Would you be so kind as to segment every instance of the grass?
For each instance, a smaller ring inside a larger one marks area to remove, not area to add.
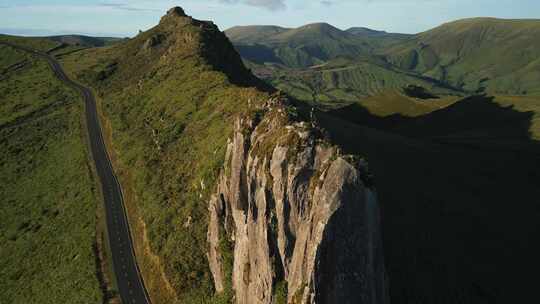
[[[331,59],[344,56],[355,57],[359,55],[370,53],[372,46],[363,38],[340,30],[328,24],[318,23],[291,29],[259,26],[251,27],[238,27],[230,29],[226,33],[237,46],[242,56],[251,55],[248,59],[261,64],[268,60],[275,63],[283,63],[289,67],[304,68],[325,62]],[[272,57],[261,55],[269,51],[274,54]]]
[[[31,38],[15,36],[0,34],[0,41],[8,42],[19,45],[23,45],[37,50],[46,51],[55,47],[58,46],[58,43],[44,37],[42,38]]]
[[[0,83],[0,194],[3,204],[0,214],[2,225],[0,233],[0,286],[1,290],[0,303],[102,303],[102,294],[96,274],[97,269],[95,253],[97,192],[90,167],[86,145],[84,126],[82,122],[83,105],[78,95],[55,79],[47,63],[16,51],[17,56],[8,55],[13,51],[3,47],[2,53],[12,57],[11,61],[27,60],[27,64],[21,69],[9,72]],[[42,45],[29,39],[27,45]],[[17,42],[27,41],[20,38]]]
[[[412,84],[424,87],[438,94],[451,95],[461,95],[461,92],[443,87],[436,81],[418,77],[413,74],[405,72],[382,63],[367,59],[363,61],[339,58],[327,62],[322,66],[305,69],[293,69],[278,65],[269,65],[265,66],[249,63],[255,74],[263,76],[272,85],[299,100],[323,107],[338,107],[350,103],[356,102],[364,97],[377,95],[387,90],[394,89],[398,90]]]
[[[519,96],[497,95],[494,101],[502,106],[513,107],[516,111],[525,112],[530,112],[534,113],[531,121],[529,130],[531,138],[535,140],[540,141],[540,97],[534,96]]]
[[[12,66],[25,60],[27,56],[23,52],[4,45],[0,45],[0,70],[4,70]]]
[[[444,24],[429,31],[416,35],[414,38],[381,51],[395,64],[405,69],[409,69],[440,80],[469,91],[483,90],[491,94],[536,95],[540,93],[537,85],[540,80],[538,72],[540,65],[539,56],[540,56],[538,39],[533,38],[540,34],[540,20],[510,20],[490,18],[471,18]]]
[[[398,90],[387,90],[379,94],[361,99],[357,103],[368,109],[371,114],[383,117],[399,114],[408,117],[418,117],[449,106],[459,100],[460,96],[445,96],[435,99],[422,100],[406,96],[404,93]]]
[[[455,95],[480,93],[485,92],[492,95],[519,95],[540,96],[540,72],[540,46],[536,38],[540,33],[540,20],[509,20],[490,18],[475,18],[460,20],[445,24],[420,34],[407,36],[397,35],[353,35],[325,24],[313,24],[294,29],[288,29],[269,26],[252,26],[232,28],[226,32],[255,73],[276,87],[296,98],[324,108],[334,108],[355,102],[364,97],[377,95],[388,89],[399,89],[412,84],[428,88],[438,94]]]
[[[100,98],[103,112],[111,127],[112,143],[116,157],[115,166],[121,173],[124,189],[133,199],[127,203],[134,206],[145,224],[149,247],[145,255],[156,255],[164,275],[174,290],[174,295],[164,295],[158,284],[149,287],[153,300],[169,298],[168,302],[195,303],[210,303],[216,300],[206,255],[207,247],[207,203],[209,195],[215,190],[214,183],[223,164],[227,140],[232,131],[232,120],[236,115],[253,111],[247,104],[262,104],[268,95],[248,86],[258,83],[243,68],[232,47],[218,31],[205,25],[179,17],[166,16],[160,25],[124,43],[105,48],[85,50],[64,56],[63,63],[71,74],[95,89]],[[139,258],[146,281],[160,282],[162,273],[149,271],[152,267],[150,259]],[[158,41],[156,45],[145,47],[150,40]],[[135,237],[138,244],[144,243],[140,235]],[[131,220],[131,224],[138,225],[138,221]],[[184,225],[191,218],[190,226]]]
[[[274,303],[277,304],[287,304],[288,291],[287,290],[287,282],[285,281],[281,281],[276,284],[274,294]]]

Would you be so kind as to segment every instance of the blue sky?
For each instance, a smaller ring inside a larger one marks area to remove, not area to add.
[[[462,18],[484,16],[506,18],[540,18],[540,0],[188,0],[182,1],[162,0],[0,0],[0,32],[23,35],[42,35],[75,33],[97,35],[129,36],[135,34],[139,29],[144,30],[156,24],[167,9],[173,6],[182,6],[188,14],[198,19],[212,20],[223,30],[235,25],[272,24],[290,27],[294,27],[313,22],[327,22],[344,29],[354,26],[362,26],[395,32],[414,33],[423,31],[448,21]]]

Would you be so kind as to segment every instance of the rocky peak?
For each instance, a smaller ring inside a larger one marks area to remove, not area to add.
[[[162,17],[160,21],[160,25],[161,25],[168,22],[179,23],[177,22],[184,23],[189,23],[189,21],[193,19],[192,18],[186,14],[184,10],[180,7],[174,7],[170,9],[169,9],[166,14]]]
[[[154,59],[159,58],[159,65],[171,68],[175,66],[179,58],[197,57],[202,59],[198,62],[210,65],[213,69],[225,73],[232,83],[244,86],[251,86],[264,87],[263,83],[252,75],[249,70],[245,68],[240,56],[223,32],[221,32],[215,24],[209,21],[203,21],[195,19],[187,15],[181,7],[173,7],[161,19],[159,25],[139,35],[132,43],[140,49],[137,55]],[[145,62],[151,62],[147,58]]]
[[[295,109],[282,98],[274,97],[253,117],[241,117],[236,120],[234,136],[229,139],[224,167],[221,173],[216,191],[209,203],[210,220],[208,233],[209,249],[208,257],[217,292],[222,292],[231,287],[237,304],[306,303],[387,303],[386,282],[380,232],[379,213],[376,192],[372,184],[366,161],[356,156],[344,155],[325,138],[314,122],[304,122],[296,118]]]
[[[167,16],[178,17],[187,17],[184,10],[180,7],[177,6],[172,8],[167,11]]]

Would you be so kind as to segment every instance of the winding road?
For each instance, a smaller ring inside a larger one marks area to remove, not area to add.
[[[54,56],[29,48],[4,42],[0,42],[2,44],[31,53],[47,60],[56,77],[67,85],[79,91],[85,102],[85,115],[90,147],[98,176],[101,183],[105,204],[107,227],[114,270],[120,296],[123,304],[151,304],[136,262],[130,230],[120,184],[114,172],[104,141],[97,111],[95,98],[91,90],[70,79]]]

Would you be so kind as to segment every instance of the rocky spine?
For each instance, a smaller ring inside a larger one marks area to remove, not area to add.
[[[295,119],[295,108],[286,104],[286,100],[276,97],[270,101],[252,118],[244,117],[236,120],[234,136],[229,140],[224,168],[221,172],[216,191],[209,201],[208,257],[217,293],[224,292],[228,288],[234,292],[234,302],[240,304],[267,304],[280,302],[295,303],[387,303],[387,291],[380,231],[380,220],[378,202],[366,161],[358,157],[342,154],[338,148],[331,145],[314,123],[301,122]],[[226,252],[224,244],[230,244],[231,252]]]

